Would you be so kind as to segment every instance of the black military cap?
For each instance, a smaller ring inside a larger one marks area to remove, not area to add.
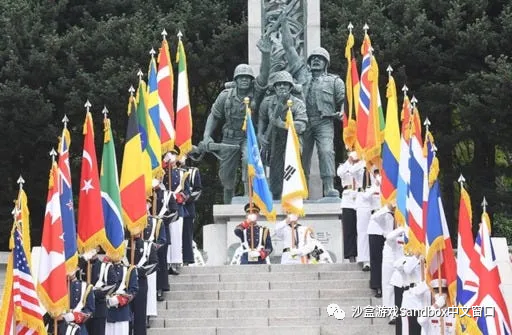
[[[261,212],[260,211],[260,209],[256,204],[252,203],[252,212],[257,213]],[[247,203],[244,207],[244,211],[247,213],[250,213],[251,211],[251,203]]]
[[[174,148],[169,151],[171,154],[175,154],[177,156],[181,155],[180,154],[180,150],[178,146],[174,146]]]

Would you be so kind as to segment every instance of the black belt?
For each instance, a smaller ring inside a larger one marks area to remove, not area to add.
[[[410,289],[415,287],[416,285],[417,284],[413,283],[408,286],[403,287],[403,290],[406,291]]]
[[[282,251],[283,253],[291,251],[290,250],[290,248],[284,248]]]

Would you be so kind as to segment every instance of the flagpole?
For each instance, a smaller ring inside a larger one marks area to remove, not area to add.
[[[248,168],[248,164],[247,166],[248,188],[249,209],[249,213],[252,213],[253,209],[252,192],[252,179],[249,173]],[[246,107],[246,117],[245,126],[247,126],[247,117],[250,116],[250,111],[249,106],[250,100],[249,96],[244,98],[244,103]],[[251,231],[251,250],[254,249],[254,227],[251,223],[250,227]],[[247,129],[246,132],[247,134]]]

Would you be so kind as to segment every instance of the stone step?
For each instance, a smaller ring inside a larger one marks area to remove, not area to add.
[[[341,289],[349,287],[355,289],[369,288],[369,282],[365,279],[351,279],[343,280],[318,280],[296,281],[291,282],[283,281],[271,282],[273,281],[258,281],[248,282],[244,281],[234,282],[219,282],[173,283],[170,287],[171,291],[200,291],[223,290],[227,290],[240,291],[249,289],[252,290],[276,290],[287,289],[291,287],[295,289],[321,289],[325,288],[336,289]]]
[[[254,273],[277,272],[319,272],[336,271],[340,272],[349,271],[361,271],[361,266],[356,263],[336,263],[334,264],[291,264],[287,265],[279,264],[273,264],[269,265],[265,264],[257,265],[248,265],[216,266],[194,266],[192,267],[188,266],[180,268],[180,272],[184,274],[197,274],[220,273]]]
[[[176,291],[164,292],[164,299],[169,300],[228,300],[274,298],[280,298],[284,299],[293,297],[299,299],[308,299],[329,298],[334,299],[350,297],[368,297],[372,294],[373,290],[360,288],[346,288],[344,289],[320,289],[304,290],[286,289],[264,290],[251,290],[235,291],[231,290],[193,291]]]
[[[162,318],[166,319],[171,318],[181,318],[185,319],[194,318],[244,318],[248,316],[255,317],[302,317],[306,318],[311,316],[318,317],[322,314],[319,307],[300,307],[296,306],[295,308],[255,308],[249,303],[243,308],[222,308],[184,309],[178,309],[158,310],[158,318]]]
[[[299,335],[337,335],[341,334],[356,335],[390,335],[395,334],[395,330],[393,326],[383,327],[376,325],[346,325],[342,324],[338,326],[331,325],[325,326],[314,326],[268,327],[246,327],[242,328],[226,327],[208,327],[186,328],[178,327],[172,329],[172,335],[195,335],[199,334],[204,335]],[[166,335],[170,333],[170,328],[151,328],[147,330],[149,335]]]
[[[232,300],[169,300],[158,302],[158,310],[175,309],[227,308],[245,308],[250,305],[253,308],[280,308],[284,307],[289,308],[293,308],[298,306],[305,307],[325,307],[334,302],[340,305],[347,306],[359,306],[376,305],[375,298],[365,297],[344,297],[336,299],[328,298],[305,299],[287,298],[280,298],[241,300],[236,299]]]
[[[232,273],[207,273],[203,274],[197,273],[182,273],[178,276],[172,276],[170,280],[171,284],[180,283],[213,282],[222,282],[245,281],[251,282],[260,281],[282,282],[304,280],[336,280],[359,279],[369,279],[369,273],[367,272],[347,270],[340,274],[339,271],[324,271],[316,272],[312,271],[304,272],[280,272]]]
[[[343,320],[338,320],[332,317],[312,316],[303,317],[299,316],[282,317],[272,316],[268,317],[262,316],[255,316],[251,314],[247,314],[242,317],[228,317],[224,318],[206,317],[199,315],[195,318],[182,318],[178,317],[170,318],[163,318],[159,317],[150,319],[151,327],[158,328],[176,328],[186,326],[191,328],[200,327],[238,327],[242,328],[247,327],[293,327],[302,326],[300,327],[324,326],[328,325],[337,326],[341,325],[348,326],[369,326],[373,325],[384,328],[392,328],[387,323],[387,319],[357,318],[353,318],[349,315]],[[342,333],[345,334],[344,330]]]

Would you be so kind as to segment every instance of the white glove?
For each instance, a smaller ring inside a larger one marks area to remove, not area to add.
[[[295,257],[301,255],[301,251],[299,249],[293,248],[290,251],[290,255],[291,257]]]
[[[170,154],[169,152],[165,154],[163,160],[163,162],[168,163],[171,159],[171,152]]]
[[[97,250],[96,249],[92,249],[88,251],[87,251],[82,254],[83,259],[86,261],[87,261],[91,260],[93,256],[97,254]]]
[[[393,267],[398,270],[403,271],[403,268],[406,261],[406,259],[405,257],[401,257],[393,263]]]
[[[435,297],[435,305],[437,305],[439,309],[443,308],[445,306],[446,302],[446,298],[444,294],[436,294]]]
[[[75,319],[74,314],[70,312],[63,314],[64,321],[65,320],[67,322],[73,322]]]
[[[111,296],[107,298],[107,307],[117,307],[119,305],[119,301],[117,297],[118,296]]]
[[[249,251],[249,257],[252,258],[258,258],[260,256],[260,252],[256,250],[253,250]]]

